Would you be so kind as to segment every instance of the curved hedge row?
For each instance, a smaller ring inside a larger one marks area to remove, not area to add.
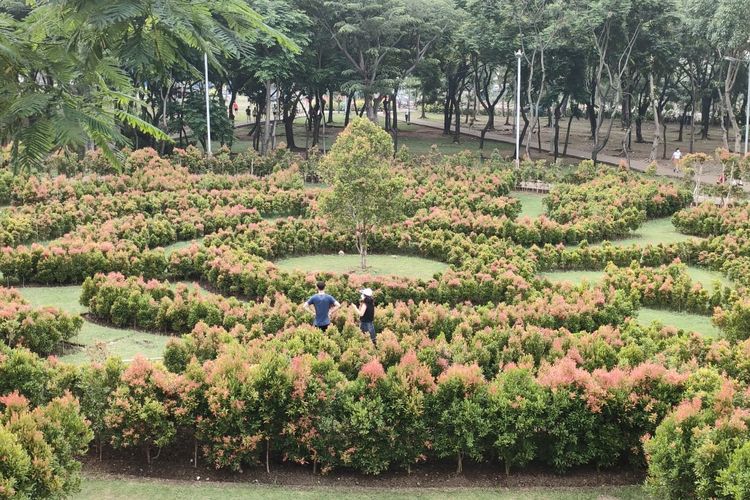
[[[54,352],[60,343],[68,340],[76,335],[82,327],[82,319],[78,316],[72,316],[55,308],[50,307],[38,309],[32,308],[21,296],[16,290],[0,287],[0,342],[10,346],[24,346],[37,353],[44,355]]]
[[[626,234],[647,218],[671,215],[689,203],[687,190],[624,173],[597,176],[587,167],[575,174],[577,185],[559,185],[547,198],[548,217],[519,219],[519,201],[507,198],[518,176],[495,159],[469,168],[464,156],[394,166],[407,181],[407,220],[378,230],[369,245],[375,252],[416,254],[441,260],[452,267],[430,280],[282,272],[268,260],[297,254],[353,252],[352,240],[317,218],[317,190],[304,191],[297,167],[286,157],[256,165],[255,158],[218,155],[208,166],[192,151],[179,152],[171,161],[144,149],[129,155],[123,174],[110,171],[100,158],[89,157],[83,170],[102,174],[0,180],[0,197],[38,205],[5,209],[3,217],[16,222],[5,241],[19,241],[62,230],[70,234],[47,247],[5,247],[0,254],[0,271],[7,282],[84,283],[82,302],[99,321],[182,336],[170,339],[162,365],[138,358],[126,367],[117,359],[78,368],[39,358],[22,348],[0,347],[0,399],[15,392],[40,408],[69,391],[78,399],[98,445],[141,449],[149,463],[160,448],[193,439],[203,460],[219,468],[240,469],[267,459],[311,463],[325,471],[342,466],[372,474],[425,461],[455,460],[460,470],[466,459],[502,463],[508,471],[535,462],[562,472],[578,466],[607,467],[649,463],[650,486],[664,496],[680,497],[691,485],[703,496],[731,495],[745,486],[739,481],[747,462],[743,446],[750,367],[746,289],[750,279],[750,243],[739,214],[731,226],[693,231],[711,238],[668,245],[639,247],[591,246],[586,242]],[[306,325],[312,318],[299,307],[321,276],[340,301],[354,301],[362,285],[376,289],[378,345],[359,331],[352,308],[343,308],[325,334]],[[713,340],[668,327],[642,327],[633,318],[640,304],[714,315],[726,338]],[[554,285],[536,276],[540,271],[552,269],[606,269],[604,280],[597,286]],[[692,282],[678,260],[726,272],[738,282],[739,288],[708,290]],[[696,398],[700,398],[698,432],[681,445],[669,428],[693,417]],[[167,285],[166,280],[196,279],[219,292],[253,302]],[[208,234],[202,243],[169,254],[152,246]],[[710,220],[699,207],[678,212],[674,221]],[[258,212],[306,217],[259,222]],[[706,460],[689,461],[680,449]],[[561,243],[584,242],[573,249]]]

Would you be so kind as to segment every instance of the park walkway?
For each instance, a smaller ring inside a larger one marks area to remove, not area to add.
[[[511,134],[504,134],[496,131],[490,131],[485,134],[485,139],[511,144],[515,144],[515,136]],[[569,147],[566,156],[572,158],[583,160],[590,159],[591,155],[591,151],[584,151]],[[442,130],[443,125],[431,120],[418,118],[412,118],[410,123],[422,126]],[[610,155],[600,154],[597,160],[603,163],[614,165],[619,165],[622,158]],[[631,168],[641,171],[645,171],[648,165],[647,161],[631,159]],[[462,128],[461,133],[468,136],[481,137],[481,130],[472,128]],[[542,147],[542,152],[552,154],[552,151]],[[665,169],[669,172],[665,172],[674,174],[669,167]],[[532,147],[532,151],[541,151],[536,147]],[[657,173],[661,174],[661,171]]]
[[[506,134],[495,131],[490,131],[485,134],[485,139],[511,144],[515,144],[515,136],[511,134]],[[721,167],[706,168],[701,179],[703,184],[712,184],[716,183],[721,173]],[[662,165],[657,163],[657,174],[661,176],[677,179],[682,179],[684,174],[674,172],[670,164],[666,165]],[[409,121],[413,124],[443,131],[442,124],[431,120],[418,118],[413,118]],[[591,159],[591,151],[586,151],[568,147],[567,153],[566,157],[584,160]],[[611,165],[618,166],[624,158],[616,156],[604,154],[599,154],[598,161]],[[641,160],[631,159],[631,168],[641,172],[645,172],[649,164],[648,160]],[[470,128],[462,128],[461,133],[466,136],[481,137],[481,130]],[[542,147],[542,152],[552,154],[551,150]],[[750,191],[750,185],[744,187],[745,191]],[[539,148],[533,147],[532,150],[538,152]]]

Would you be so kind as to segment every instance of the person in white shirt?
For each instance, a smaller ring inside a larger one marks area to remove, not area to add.
[[[678,148],[673,152],[672,156],[673,170],[675,173],[679,171],[678,168],[680,160],[681,160],[682,154],[679,148]]]

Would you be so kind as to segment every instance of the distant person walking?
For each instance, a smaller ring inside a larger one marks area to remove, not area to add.
[[[679,148],[676,148],[672,155],[673,170],[676,174],[679,171],[678,166],[679,168],[679,163],[682,157],[682,154]]]
[[[340,308],[340,303],[333,297],[325,292],[325,282],[319,280],[316,285],[317,289],[317,293],[309,298],[303,306],[305,309],[315,314],[313,325],[324,331],[326,331],[330,324],[330,316]]]
[[[360,290],[361,297],[359,306],[352,304],[352,306],[356,311],[360,318],[360,328],[362,332],[369,333],[371,340],[375,345],[376,341],[376,333],[374,325],[374,317],[375,309],[373,296],[373,292],[369,287],[364,289]]]

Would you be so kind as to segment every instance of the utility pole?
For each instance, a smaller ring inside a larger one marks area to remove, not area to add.
[[[204,85],[205,89],[206,113],[207,137],[207,154],[212,156],[211,143],[210,115],[209,85],[208,72],[208,63],[207,52],[204,52],[204,61],[205,83]]]
[[[515,164],[516,168],[520,168],[520,126],[521,84],[521,60],[523,53],[520,49],[515,53],[517,60],[517,73],[516,96],[516,115],[515,126],[516,130],[515,151]]]

